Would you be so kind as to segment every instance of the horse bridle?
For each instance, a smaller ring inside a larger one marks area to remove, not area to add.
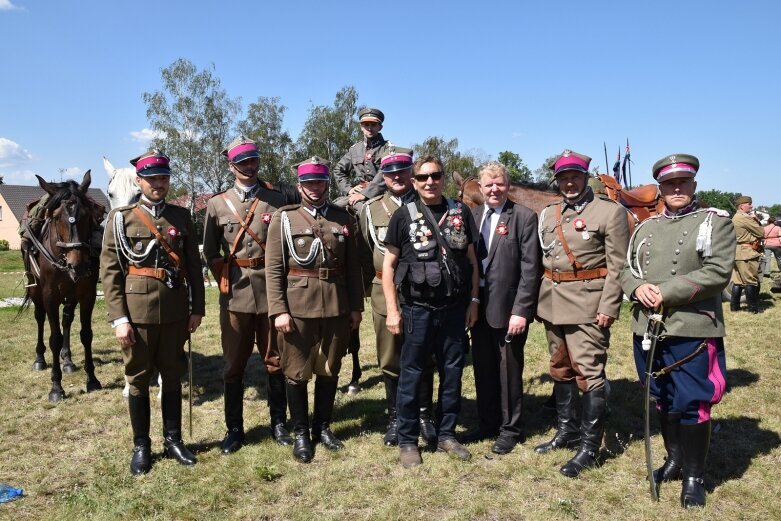
[[[55,241],[56,246],[62,249],[59,259],[56,259],[53,254],[35,235],[29,225],[29,221],[26,220],[24,224],[28,236],[35,247],[50,264],[55,268],[64,272],[73,272],[75,277],[75,270],[67,263],[66,256],[67,251],[73,249],[89,248],[89,244],[80,241],[77,224],[77,218],[70,214],[67,208],[67,204],[62,206],[68,223],[69,230],[70,242],[64,242],[60,240]],[[52,217],[47,215],[42,228],[42,235],[52,222]],[[77,214],[79,205],[77,201]],[[75,237],[76,241],[71,241]],[[60,238],[58,232],[58,239]]]
[[[459,187],[457,194],[458,194],[458,199],[462,201],[463,201],[463,198],[464,188],[468,182],[473,181],[471,180],[477,181],[477,178],[474,176],[467,176],[463,181]]]

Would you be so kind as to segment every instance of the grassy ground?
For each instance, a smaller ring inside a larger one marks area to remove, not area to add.
[[[571,454],[565,451],[538,457],[531,449],[553,433],[540,408],[551,391],[541,325],[534,324],[527,345],[525,418],[528,441],[506,457],[490,454],[490,441],[472,445],[473,459],[465,464],[441,454],[424,454],[424,466],[407,471],[398,466],[398,451],[382,446],[384,394],[371,340],[370,320],[362,325],[365,390],[355,397],[338,394],[334,430],[346,441],[347,449],[337,455],[319,449],[311,465],[296,464],[288,448],[278,447],[270,438],[260,360],[253,354],[245,402],[248,445],[234,456],[224,457],[218,451],[222,435],[221,362],[215,288],[207,290],[209,315],[194,338],[195,392],[192,443],[198,451],[199,464],[190,469],[158,457],[150,474],[134,479],[128,471],[131,442],[125,402],[120,392],[123,383],[121,359],[100,300],[94,315],[96,371],[105,389],[88,395],[82,370],[63,378],[68,400],[56,405],[48,404],[49,372],[32,372],[34,324],[31,312],[18,319],[16,309],[0,309],[3,371],[0,375],[0,481],[25,489],[26,498],[0,506],[0,519],[353,519],[682,519],[781,519],[780,488],[777,471],[781,458],[781,418],[776,405],[781,399],[777,329],[781,319],[781,303],[763,292],[764,314],[728,314],[727,364],[730,388],[721,405],[714,408],[715,426],[706,482],[710,493],[705,510],[686,513],[678,506],[679,484],[664,485],[660,504],[650,502],[645,476],[642,436],[642,402],[631,359],[627,315],[614,326],[608,373],[612,383],[611,414],[608,420],[604,466],[575,481],[559,475],[558,468]],[[476,417],[472,368],[465,368],[462,430],[474,424]],[[158,456],[161,450],[159,405],[153,400],[153,449]],[[663,453],[660,436],[653,437],[657,464]],[[76,346],[73,359],[82,366],[82,351]],[[349,374],[350,364],[347,359],[342,373]]]

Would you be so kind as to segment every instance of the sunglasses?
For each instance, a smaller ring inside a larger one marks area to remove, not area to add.
[[[416,181],[421,182],[425,182],[430,178],[435,181],[438,181],[442,179],[445,173],[441,172],[435,172],[427,174],[417,174],[413,176]]]

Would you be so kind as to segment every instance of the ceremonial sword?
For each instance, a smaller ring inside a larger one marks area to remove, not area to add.
[[[650,431],[650,403],[651,401],[650,390],[651,379],[655,376],[652,367],[657,343],[664,327],[662,310],[656,313],[650,313],[647,315],[648,323],[642,342],[642,349],[647,352],[645,383],[645,388],[644,435],[646,464],[651,498],[655,501],[659,501],[658,490],[654,475]]]
[[[193,390],[193,376],[192,353],[192,348],[191,333],[188,332],[188,361],[189,383],[189,432],[191,441],[193,436],[192,419]]]

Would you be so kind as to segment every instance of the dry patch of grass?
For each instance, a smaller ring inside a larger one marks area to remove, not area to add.
[[[296,464],[287,448],[277,446],[270,438],[262,365],[256,353],[251,360],[244,402],[248,445],[230,458],[220,455],[219,444],[224,432],[221,393],[221,358],[215,289],[208,290],[208,313],[202,329],[194,336],[195,395],[193,443],[200,463],[191,469],[158,457],[149,475],[133,479],[128,471],[131,443],[126,404],[120,392],[123,383],[121,359],[110,328],[105,324],[103,303],[99,301],[94,315],[96,370],[105,390],[87,395],[83,370],[63,378],[68,400],[54,406],[46,401],[50,377],[48,372],[32,373],[34,322],[31,312],[18,319],[15,309],[0,309],[3,371],[0,375],[0,437],[0,480],[25,489],[28,497],[0,506],[0,519],[354,519],[450,519],[454,520],[535,519],[781,519],[777,470],[781,457],[781,418],[776,407],[781,399],[780,361],[777,329],[781,319],[781,303],[763,292],[764,314],[728,314],[727,362],[730,391],[714,410],[715,429],[706,482],[710,493],[705,510],[686,513],[678,505],[679,484],[665,484],[659,505],[648,498],[642,441],[642,399],[631,356],[627,314],[614,327],[608,372],[612,385],[604,466],[575,481],[561,476],[557,469],[570,455],[565,451],[538,457],[531,448],[551,436],[550,420],[540,411],[551,390],[542,327],[535,323],[526,346],[525,417],[528,442],[505,457],[490,454],[490,441],[472,445],[473,459],[465,464],[441,454],[425,453],[423,467],[405,471],[398,464],[398,451],[382,446],[384,393],[373,347],[370,318],[362,324],[364,391],[354,398],[338,394],[334,429],[346,441],[346,451],[334,454],[319,448],[311,465]],[[474,424],[476,417],[472,368],[465,368],[462,430]],[[159,457],[162,447],[159,403],[152,402],[153,451]],[[661,463],[663,449],[660,436],[653,437],[657,463]],[[74,346],[74,361],[82,365],[81,348]],[[349,358],[342,372],[349,375]]]

